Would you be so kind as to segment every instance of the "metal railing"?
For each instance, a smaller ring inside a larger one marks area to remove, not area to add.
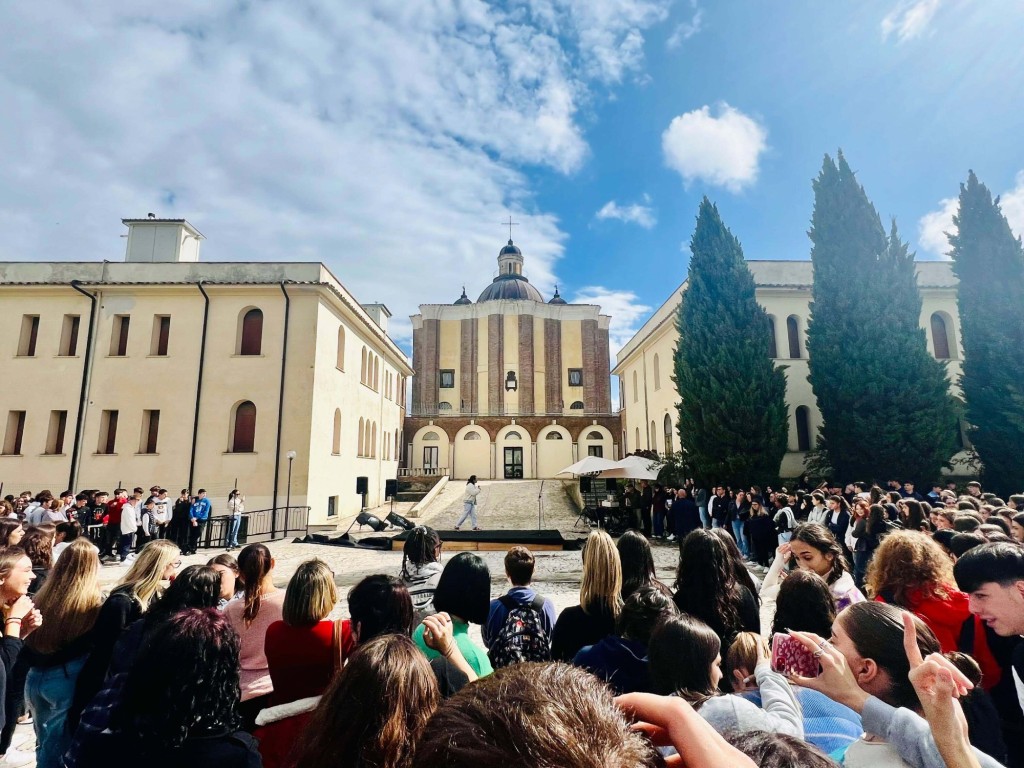
[[[414,467],[412,468],[398,468],[398,477],[441,477],[448,474],[448,468],[444,467]]]
[[[308,532],[309,506],[291,506],[258,510],[242,513],[238,537],[239,544],[261,543],[299,536],[305,536]],[[199,546],[209,548],[217,548],[226,546],[230,522],[230,515],[210,517]]]

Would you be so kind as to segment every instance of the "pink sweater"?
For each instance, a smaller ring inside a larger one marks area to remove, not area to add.
[[[247,628],[243,619],[244,599],[238,598],[231,600],[224,608],[225,615],[238,634],[241,640],[240,661],[241,670],[240,674],[241,702],[273,692],[273,688],[265,651],[265,640],[267,628],[274,622],[282,620],[282,612],[285,593],[285,589],[280,589],[262,599],[259,613]]]

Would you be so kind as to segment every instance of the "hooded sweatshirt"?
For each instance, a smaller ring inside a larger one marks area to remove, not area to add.
[[[439,562],[435,561],[418,566],[410,563],[402,577],[402,581],[409,591],[418,620],[422,620],[423,616],[433,613],[433,600],[434,594],[444,566]]]

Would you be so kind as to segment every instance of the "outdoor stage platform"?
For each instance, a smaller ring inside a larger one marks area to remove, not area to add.
[[[559,530],[527,530],[502,529],[477,531],[467,530],[438,530],[445,552],[462,551],[506,551],[513,546],[520,545],[528,547],[532,551],[554,551],[577,550],[581,548],[586,534],[582,530],[580,537],[566,538]],[[299,539],[295,539],[295,543],[310,543],[388,551],[401,551],[409,533],[403,530],[392,536],[376,535],[357,538],[348,535],[334,536],[315,534]]]

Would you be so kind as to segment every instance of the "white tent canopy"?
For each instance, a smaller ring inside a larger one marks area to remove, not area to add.
[[[656,480],[663,465],[662,462],[634,455],[626,457],[619,462],[615,462],[613,467],[601,471],[598,477],[607,478],[617,478],[641,480]]]
[[[592,456],[588,456],[583,459],[569,466],[557,473],[559,475],[571,474],[572,475],[590,475],[614,468],[618,467],[618,463],[601,457]]]

